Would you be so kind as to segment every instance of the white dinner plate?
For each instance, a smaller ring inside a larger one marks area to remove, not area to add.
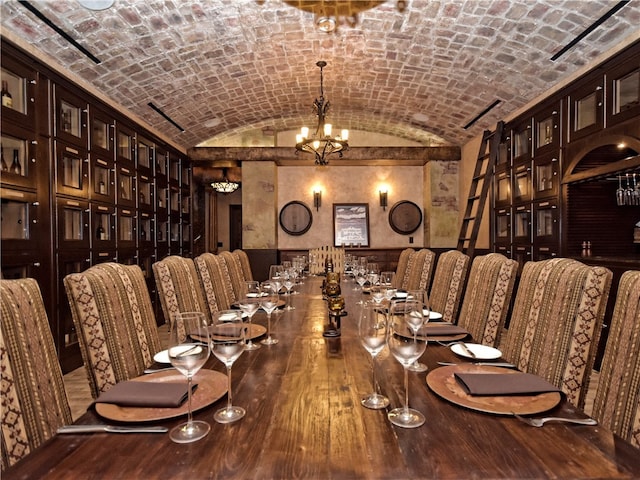
[[[494,360],[500,358],[502,354],[501,351],[492,347],[480,344],[470,343],[465,343],[466,347],[476,356],[474,357],[470,355],[466,352],[461,344],[457,343],[451,346],[450,349],[456,354],[463,357],[478,360]]]
[[[400,299],[404,299],[407,298],[407,292],[396,292],[395,297],[396,298]]]
[[[169,356],[168,354],[168,350],[162,350],[154,355],[154,361],[158,363],[162,363],[169,364],[170,362]]]
[[[423,311],[423,316],[429,315],[429,320],[438,320],[442,318],[443,316],[441,313],[432,311],[429,311],[425,309]]]

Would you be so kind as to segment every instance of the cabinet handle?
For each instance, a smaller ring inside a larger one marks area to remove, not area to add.
[[[602,86],[598,85],[600,86],[597,86],[595,90],[597,91],[602,90]]]
[[[33,224],[37,224],[37,220],[35,219],[33,219],[32,222]]]
[[[36,201],[37,202],[33,202],[32,205],[32,206],[36,206],[36,207],[40,205],[40,203]]]
[[[41,265],[41,263],[39,262],[34,262],[32,265],[35,267],[40,267]]]
[[[33,85],[37,84],[37,83],[35,79],[31,79],[30,78],[29,83]]]
[[[37,145],[38,144],[37,140],[31,140],[31,142],[29,142],[33,145]]]
[[[35,158],[31,158],[31,162],[34,163],[36,162],[36,159]]]

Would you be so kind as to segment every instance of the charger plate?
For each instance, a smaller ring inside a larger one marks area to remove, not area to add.
[[[467,394],[455,378],[453,373],[488,373],[511,374],[517,375],[522,372],[511,369],[499,367],[475,365],[471,364],[459,364],[455,365],[440,367],[433,370],[426,377],[427,384],[432,391],[442,398],[454,404],[474,410],[482,412],[503,415],[521,414],[523,415],[540,413],[551,409],[560,403],[562,395],[558,392],[551,392],[533,395],[485,396],[474,396]]]
[[[186,402],[178,408],[152,408],[126,407],[104,403],[95,403],[95,409],[98,414],[105,419],[122,422],[150,422],[178,417],[187,414],[189,404]],[[227,376],[219,372],[202,368],[194,377],[193,383],[198,385],[192,396],[192,408],[194,412],[213,404],[227,393]],[[131,380],[143,382],[161,382],[186,383],[186,377],[174,369],[141,376]]]

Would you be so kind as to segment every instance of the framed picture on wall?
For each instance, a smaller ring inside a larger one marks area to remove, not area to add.
[[[333,204],[334,246],[363,247],[369,247],[369,219],[368,204],[362,203],[351,203],[347,204]]]

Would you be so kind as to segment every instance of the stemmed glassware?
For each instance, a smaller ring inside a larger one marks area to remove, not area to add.
[[[384,349],[387,336],[387,322],[385,313],[382,307],[378,304],[374,302],[365,302],[361,310],[358,327],[359,337],[365,349],[371,354],[372,360],[372,382],[374,391],[364,397],[361,401],[362,405],[371,409],[381,409],[389,406],[389,399],[378,392],[378,386],[375,371],[375,360],[378,354]]]
[[[404,377],[405,397],[404,406],[391,410],[388,414],[389,420],[395,425],[405,428],[415,428],[420,426],[425,423],[425,418],[423,414],[415,409],[409,408],[409,397],[408,368],[413,362],[417,361],[424,352],[426,347],[426,338],[423,337],[407,335],[409,331],[407,325],[407,321],[404,314],[400,315],[396,315],[392,314],[392,307],[390,307],[389,322],[389,330],[387,343],[392,354],[396,359],[404,368]]]
[[[171,324],[168,354],[170,362],[175,368],[187,378],[188,400],[188,412],[187,421],[173,428],[170,433],[171,440],[177,443],[188,443],[196,441],[207,435],[210,430],[210,425],[203,421],[194,421],[192,417],[192,381],[193,377],[205,363],[210,354],[210,339],[208,327],[204,313],[199,312],[182,312],[175,315]]]
[[[231,372],[233,364],[245,349],[245,333],[246,327],[243,322],[241,312],[237,310],[223,310],[216,313],[213,320],[214,322],[211,334],[211,346],[213,354],[226,366],[228,379],[227,407],[217,411],[214,415],[214,419],[220,423],[229,423],[234,422],[242,418],[246,412],[244,408],[232,405],[232,391]]]
[[[370,293],[372,301],[378,305],[380,305],[385,298],[385,291],[381,286],[377,285],[373,285],[370,290]]]
[[[245,350],[253,351],[260,348],[260,345],[252,342],[251,334],[252,324],[252,318],[260,307],[260,301],[259,292],[254,296],[249,296],[252,294],[248,292],[237,302],[241,310],[248,317],[248,332],[245,345]],[[250,282],[254,284],[258,282]]]
[[[263,282],[262,289],[262,293],[260,299],[261,306],[267,314],[267,337],[260,342],[265,345],[273,345],[278,343],[278,339],[272,338],[271,335],[271,314],[276,308],[278,303],[279,297],[278,295],[279,287],[272,282]]]
[[[408,324],[415,336],[424,325],[429,321],[428,304],[428,298],[426,292],[423,290],[411,290],[407,291],[405,314]],[[428,367],[416,360],[408,369],[415,372],[424,372],[428,370]]]
[[[295,280],[294,275],[292,269],[284,271],[284,276],[283,285],[286,290],[287,301],[286,303],[285,310],[294,310],[295,308],[290,304],[291,288],[295,285]]]

